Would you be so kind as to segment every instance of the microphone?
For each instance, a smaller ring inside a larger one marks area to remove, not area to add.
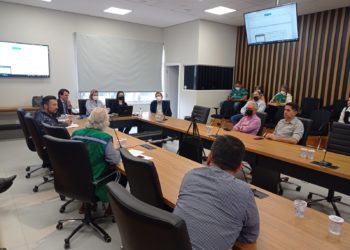
[[[217,138],[218,134],[218,133],[222,127],[223,120],[221,120],[219,127],[216,133],[217,134],[212,134],[208,136],[210,137]]]
[[[326,156],[327,152],[326,148],[324,151],[325,151],[324,155],[323,160],[322,159],[319,163],[319,165],[327,167],[331,167],[332,165],[332,163],[325,161]]]
[[[118,135],[115,129],[113,129],[116,135],[118,143],[120,148],[122,148]]]

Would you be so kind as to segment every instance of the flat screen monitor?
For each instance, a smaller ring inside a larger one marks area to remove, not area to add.
[[[22,43],[8,42],[0,41],[0,77],[43,77],[47,78],[50,76],[49,69],[49,46],[47,45],[26,44]]]
[[[247,35],[248,45],[262,44],[269,43],[277,42],[294,41],[298,40],[297,12],[297,8],[296,3],[293,3],[268,9],[261,10],[247,13],[244,14],[246,31]]]

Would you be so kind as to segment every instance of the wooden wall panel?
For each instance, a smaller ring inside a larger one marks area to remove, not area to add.
[[[288,84],[294,101],[300,105],[303,97],[316,97],[321,98],[324,106],[331,105],[335,100],[342,99],[347,99],[350,95],[350,7],[310,14],[298,17],[298,22],[299,40],[295,42],[290,42],[248,46],[246,36],[245,27],[239,27],[237,34],[236,68],[235,77],[235,81],[241,81],[245,87],[252,91],[255,85],[260,85],[264,91],[267,100],[270,100],[283,84]]]

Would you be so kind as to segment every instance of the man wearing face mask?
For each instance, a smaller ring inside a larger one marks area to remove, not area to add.
[[[98,91],[94,89],[90,91],[89,100],[86,101],[86,114],[88,117],[94,108],[99,107],[105,108],[105,105],[99,100],[98,99]]]
[[[246,105],[242,107],[240,111],[241,113],[242,114],[238,114],[231,117],[231,122],[232,120],[233,125],[237,124],[244,115],[246,111],[247,107],[247,104],[248,106],[249,102],[253,102],[256,103],[257,107],[257,112],[264,112],[266,108],[266,104],[264,100],[262,100],[261,95],[259,91],[254,91],[253,96],[246,104]]]
[[[256,135],[259,130],[261,125],[261,121],[259,117],[256,115],[258,108],[257,104],[254,102],[248,102],[246,106],[245,114],[243,117],[233,128],[234,131],[239,131],[243,133],[246,133]]]
[[[243,103],[247,100],[248,92],[244,87],[243,89],[241,82],[236,82],[234,85],[234,87],[231,92],[230,96],[228,97],[228,101],[233,102],[233,108],[234,114],[238,113],[239,108],[242,107]]]
[[[155,94],[156,100],[152,101],[150,105],[150,109],[151,113],[154,113],[167,116],[172,116],[172,112],[170,106],[170,101],[163,100],[163,96],[161,92],[156,92]]]

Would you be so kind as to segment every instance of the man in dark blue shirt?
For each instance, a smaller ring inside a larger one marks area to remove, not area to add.
[[[55,96],[45,96],[42,100],[41,106],[41,110],[37,111],[34,118],[38,125],[42,134],[45,134],[43,123],[53,126],[66,127],[72,123],[71,119],[66,121],[67,122],[59,122],[56,117],[57,115],[58,105],[57,100]]]

